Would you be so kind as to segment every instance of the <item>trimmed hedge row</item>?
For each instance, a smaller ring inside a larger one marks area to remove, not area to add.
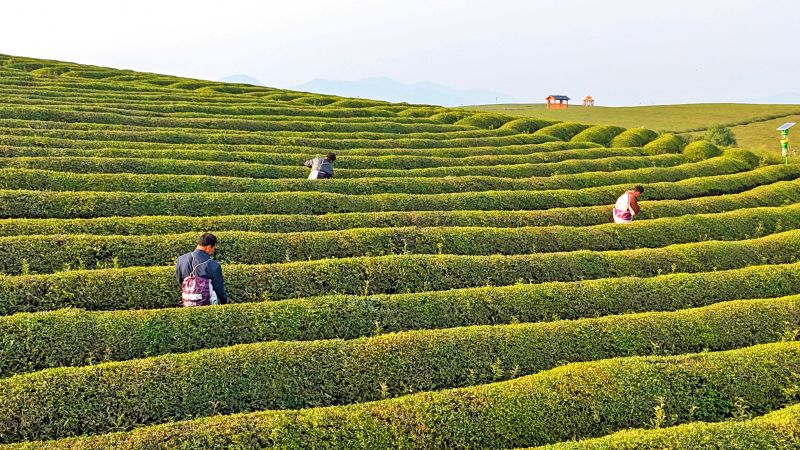
[[[653,420],[653,410],[663,396],[665,414],[677,423],[699,420],[722,420],[733,416],[745,404],[749,413],[760,414],[786,406],[793,401],[793,380],[800,369],[800,343],[791,342],[762,345],[729,351],[662,357],[632,357],[570,364],[523,378],[480,386],[416,394],[400,398],[347,406],[257,413],[207,418],[142,428],[127,432],[47,442],[30,442],[13,448],[187,448],[227,449],[233,447],[330,448],[461,449],[508,448],[559,442],[574,438],[596,437],[627,428],[644,426]],[[202,372],[212,379],[214,371],[227,369],[209,358]],[[55,417],[50,434],[70,424]],[[320,386],[337,390],[332,379],[319,379]],[[17,432],[6,439],[25,439],[31,435]],[[250,374],[247,367],[242,367],[239,380]],[[109,406],[123,401],[123,391]],[[352,370],[369,372],[369,368],[359,365]],[[103,371],[101,365],[92,375],[97,379]],[[177,403],[173,397],[164,400],[164,404]],[[586,336],[586,344],[591,345],[594,336]],[[185,403],[199,400],[181,397]],[[157,371],[161,367],[151,366],[149,371]],[[255,389],[247,395],[257,395],[259,390]]]
[[[670,448],[686,450],[706,450],[710,448],[725,450],[757,449],[762,450],[782,450],[800,447],[800,405],[793,405],[765,415],[747,420],[743,418],[712,423],[696,422],[666,428],[648,429],[643,428],[620,431],[608,436],[574,442],[565,442],[536,448],[540,450],[555,450],[608,449],[612,448],[660,450]]]
[[[626,128],[610,125],[597,125],[586,129],[571,138],[571,141],[577,142],[581,142],[585,141],[597,143],[607,147],[611,144],[612,139],[621,133],[625,132]]]
[[[126,311],[83,311],[72,309],[0,316],[0,376],[64,366],[81,366],[101,362],[127,360],[149,356],[273,340],[351,339],[380,333],[477,325],[487,325],[583,318],[635,312],[665,311],[704,306],[730,300],[782,296],[800,292],[800,263],[782,265],[757,266],[723,271],[663,275],[649,278],[608,278],[596,280],[474,288],[405,294],[361,296],[335,296],[268,302],[232,304],[211,308],[178,308]]]
[[[0,236],[40,234],[58,234],[67,231],[73,234],[107,234],[128,235],[182,233],[200,230],[274,232],[316,231],[404,226],[485,226],[506,228],[511,227],[563,225],[568,226],[586,226],[607,223],[610,219],[608,206],[588,206],[529,211],[416,211],[353,213],[341,213],[318,215],[237,215],[201,217],[183,216],[156,216],[104,217],[89,219],[0,219]],[[800,202],[800,180],[763,185],[741,193],[684,200],[648,201],[637,217],[637,221],[662,217],[672,217],[689,214],[724,212],[738,209],[785,205]]]
[[[425,122],[399,123],[390,121],[358,122],[351,123],[343,122],[301,121],[294,119],[290,121],[275,119],[264,121],[230,118],[190,118],[139,116],[109,113],[94,113],[62,109],[56,109],[40,107],[0,105],[0,119],[12,119],[26,121],[41,121],[52,122],[52,126],[67,128],[74,124],[102,124],[141,127],[185,129],[195,129],[199,132],[207,132],[211,130],[254,131],[344,132],[349,133],[365,132],[394,133],[442,132],[467,131],[472,127]],[[30,124],[38,127],[47,124]]]
[[[440,227],[367,228],[314,232],[282,233],[222,232],[216,234],[220,240],[215,257],[222,261],[243,264],[261,264],[333,258],[403,254],[510,255],[587,250],[619,250],[662,247],[675,244],[712,240],[734,241],[800,228],[800,203],[786,207],[750,209],[711,215],[690,215],[639,222],[623,227],[613,223],[587,227],[524,227],[520,228]],[[71,268],[96,268],[170,265],[176,257],[194,246],[198,235],[193,233],[151,236],[95,236],[67,235],[0,237],[0,274],[50,273]]]
[[[373,139],[353,138],[351,133],[346,133],[342,136],[319,137],[293,136],[275,136],[252,133],[233,134],[220,132],[203,134],[164,130],[143,132],[86,131],[38,130],[2,129],[2,144],[27,141],[35,143],[58,142],[58,147],[69,147],[63,142],[78,141],[72,145],[84,147],[83,142],[90,141],[96,145],[109,146],[119,145],[127,147],[133,142],[141,142],[153,145],[168,143],[179,144],[226,144],[239,145],[243,144],[305,146],[329,149],[372,148],[445,148],[475,146],[499,146],[519,144],[533,144],[542,142],[539,138],[525,134],[491,137],[457,137],[449,138],[438,132],[434,138],[417,138],[407,137],[390,139],[377,135]]]
[[[278,127],[291,128],[296,130],[254,131],[213,128],[199,128],[183,127],[179,128],[89,123],[71,123],[9,119],[0,119],[0,129],[4,134],[17,135],[32,135],[35,131],[46,130],[48,134],[65,133],[96,133],[102,136],[106,134],[145,136],[150,133],[168,132],[180,136],[184,135],[199,136],[216,136],[221,135],[230,136],[285,137],[329,138],[376,140],[390,138],[433,139],[444,140],[458,138],[475,138],[513,136],[515,132],[508,130],[479,130],[471,128],[430,123],[417,123],[405,124],[383,121],[343,123],[320,121],[299,121],[292,118],[288,121],[268,120],[261,121]],[[338,126],[343,129],[353,129],[350,131],[323,131],[327,129],[334,129]],[[131,116],[146,118],[151,116]],[[202,117],[195,120],[207,120]],[[134,141],[142,141],[139,137]]]
[[[447,155],[450,151],[471,155],[466,149],[473,148],[483,152],[495,152],[490,154],[503,154],[506,147],[512,147],[511,153],[529,153],[530,146],[551,143],[588,145],[590,143],[565,143],[548,136],[536,135],[525,135],[525,140],[510,141],[505,138],[497,138],[492,142],[488,142],[484,139],[478,140],[459,139],[452,147],[442,147],[419,145],[407,146],[408,142],[394,142],[387,145],[372,145],[379,141],[361,141],[351,143],[352,148],[338,148],[333,150],[346,151],[350,154],[380,151],[390,154],[416,154]],[[113,141],[80,141],[68,139],[37,137],[39,136],[16,136],[0,135],[0,145],[12,146],[55,148],[102,149],[113,148],[136,149],[174,149],[183,150],[187,149],[187,144]],[[191,144],[191,148],[207,150],[260,151],[272,153],[324,153],[332,149],[313,142],[298,141],[293,145],[232,144],[228,143],[200,144]]]
[[[643,313],[566,322],[489,326],[435,330],[425,330],[351,340],[259,343],[78,368],[62,368],[0,379],[0,442],[51,439],[204,416],[264,410],[314,407],[355,403],[400,396],[410,391],[431,391],[486,383],[537,373],[566,363],[651,354],[677,354],[711,350],[724,350],[777,341],[781,335],[800,326],[800,296],[777,300],[733,302],[678,312]]]
[[[683,150],[684,155],[694,161],[697,161],[721,155],[723,153],[722,150],[712,143],[707,141],[696,141],[687,145]]]
[[[544,177],[510,178],[466,176],[462,177],[372,178],[332,179],[321,183],[315,180],[297,179],[257,179],[237,177],[211,177],[199,175],[133,174],[88,174],[27,169],[0,169],[0,189],[20,189],[62,191],[184,192],[290,192],[313,191],[352,194],[412,193],[425,194],[503,190],[528,190],[577,189],[623,183],[645,183],[675,181],[701,176],[709,176],[735,173],[751,168],[744,163],[726,158],[718,158],[697,163],[683,164],[678,166],[623,170],[611,172],[591,172]]]
[[[116,158],[48,157],[22,158],[0,158],[0,167],[38,169],[84,173],[120,173],[198,175],[257,178],[307,178],[308,170],[299,162],[294,166],[257,164],[237,162],[203,161],[168,159]],[[665,154],[653,156],[622,156],[585,160],[581,159],[539,164],[501,164],[484,166],[470,165],[409,169],[335,169],[336,178],[399,177],[492,176],[514,178],[595,171],[613,171],[649,167],[669,167],[689,162],[684,155]]]
[[[625,156],[644,156],[653,155],[649,151],[639,148],[610,149],[602,148],[587,148],[546,151],[536,148],[529,148],[526,153],[508,154],[488,154],[458,157],[408,154],[393,155],[382,152],[375,155],[367,155],[355,154],[353,150],[340,155],[335,165],[337,169],[412,169],[455,166],[487,166],[503,164],[550,163],[573,159],[590,159]],[[294,166],[302,165],[304,161],[321,155],[318,153],[283,153],[189,150],[106,149],[98,150],[34,148],[10,148],[0,148],[0,154],[4,157],[68,157],[174,159],[188,161],[203,161],[236,162]]]
[[[338,294],[357,294],[402,293],[493,285],[508,285],[518,282],[570,281],[621,276],[653,276],[666,273],[733,269],[757,264],[782,264],[796,261],[800,250],[800,231],[791,231],[751,240],[679,244],[663,248],[597,252],[585,251],[506,256],[416,255],[399,255],[320,260],[271,265],[225,265],[226,289],[232,301],[237,303]],[[68,271],[51,274],[0,277],[0,314],[49,310],[72,306],[91,310],[148,309],[179,305],[179,291],[173,267],[136,268]]]
[[[505,123],[499,128],[513,130],[522,133],[533,133],[543,128],[560,123],[557,121],[551,121],[542,119],[526,118],[519,118]]]
[[[574,136],[588,128],[592,127],[592,125],[568,122],[561,122],[540,129],[534,132],[535,135],[545,135],[554,137],[564,141],[568,141],[574,137]]]
[[[673,134],[665,133],[645,145],[644,148],[656,154],[663,153],[677,153],[682,151],[686,144],[682,139]]]
[[[644,128],[632,128],[621,133],[612,139],[611,143],[611,147],[642,147],[658,137],[658,132]]]
[[[512,138],[518,136],[507,130],[483,130],[471,129],[451,131],[427,132],[423,131],[404,133],[358,131],[348,132],[280,131],[268,132],[258,132],[177,128],[137,127],[122,125],[75,124],[63,125],[50,122],[27,122],[29,127],[19,127],[23,123],[11,121],[4,127],[0,127],[0,135],[38,136],[85,140],[98,140],[192,144],[215,143],[293,145],[289,140],[294,139],[323,140],[343,140],[358,141],[362,144],[374,141],[382,144],[386,141],[428,141],[437,142],[432,147],[448,147],[442,144],[451,140]]]
[[[487,113],[479,113],[477,114],[471,115],[459,120],[453,124],[456,126],[462,126],[475,127],[485,129],[497,129],[502,127],[506,123],[514,119],[511,117],[503,114]]]
[[[111,216],[178,215],[262,214],[275,213],[298,214],[323,214],[339,212],[450,210],[494,210],[543,209],[607,204],[630,186],[626,184],[574,190],[524,191],[494,191],[423,195],[403,194],[351,195],[315,192],[241,193],[181,193],[173,194],[151,193],[95,192],[0,191],[0,218],[82,218]],[[699,196],[741,192],[762,184],[783,180],[792,180],[800,176],[800,165],[775,165],[735,174],[696,178],[670,183],[648,183],[647,199],[685,199]]]

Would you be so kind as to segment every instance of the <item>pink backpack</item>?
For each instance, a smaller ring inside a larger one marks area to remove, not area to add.
[[[211,260],[195,265],[190,275],[184,279],[181,286],[182,298],[182,304],[184,307],[203,306],[211,305],[211,300],[212,296],[211,291],[212,288],[210,280],[202,277],[195,276],[196,269],[201,265],[206,263]],[[193,260],[194,263],[194,255]]]

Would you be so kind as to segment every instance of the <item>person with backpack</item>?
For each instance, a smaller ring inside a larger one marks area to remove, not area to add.
[[[304,162],[304,166],[311,169],[308,179],[312,180],[315,179],[328,179],[333,178],[333,163],[336,159],[336,155],[333,153],[328,153],[325,158],[317,157]]]
[[[218,261],[211,259],[211,255],[214,253],[217,242],[217,238],[212,233],[204,233],[199,237],[195,250],[180,256],[176,263],[176,274],[177,280],[181,287],[183,306],[205,306],[213,304],[227,304],[228,298],[225,289],[221,266]]]
[[[612,211],[614,222],[618,224],[627,224],[632,222],[634,215],[639,213],[639,208],[637,200],[639,196],[643,193],[644,189],[641,185],[636,185],[632,189],[628,190],[618,198]]]

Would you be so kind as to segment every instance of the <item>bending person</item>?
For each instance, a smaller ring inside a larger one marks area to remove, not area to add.
[[[624,224],[631,223],[633,219],[633,216],[640,212],[637,200],[639,196],[643,193],[644,189],[641,185],[636,185],[632,189],[628,190],[619,197],[616,202],[613,211],[614,222],[618,224]]]
[[[304,166],[311,169],[308,179],[328,179],[333,178],[333,163],[336,159],[336,155],[333,153],[328,153],[325,158],[319,157],[305,161]]]

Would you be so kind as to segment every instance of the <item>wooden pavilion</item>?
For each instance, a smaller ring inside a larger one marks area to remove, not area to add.
[[[587,95],[583,100],[583,106],[588,107],[594,106],[594,100],[592,96]]]
[[[570,99],[568,96],[560,95],[550,95],[546,98],[547,104],[546,109],[566,109],[569,105],[568,103]]]

